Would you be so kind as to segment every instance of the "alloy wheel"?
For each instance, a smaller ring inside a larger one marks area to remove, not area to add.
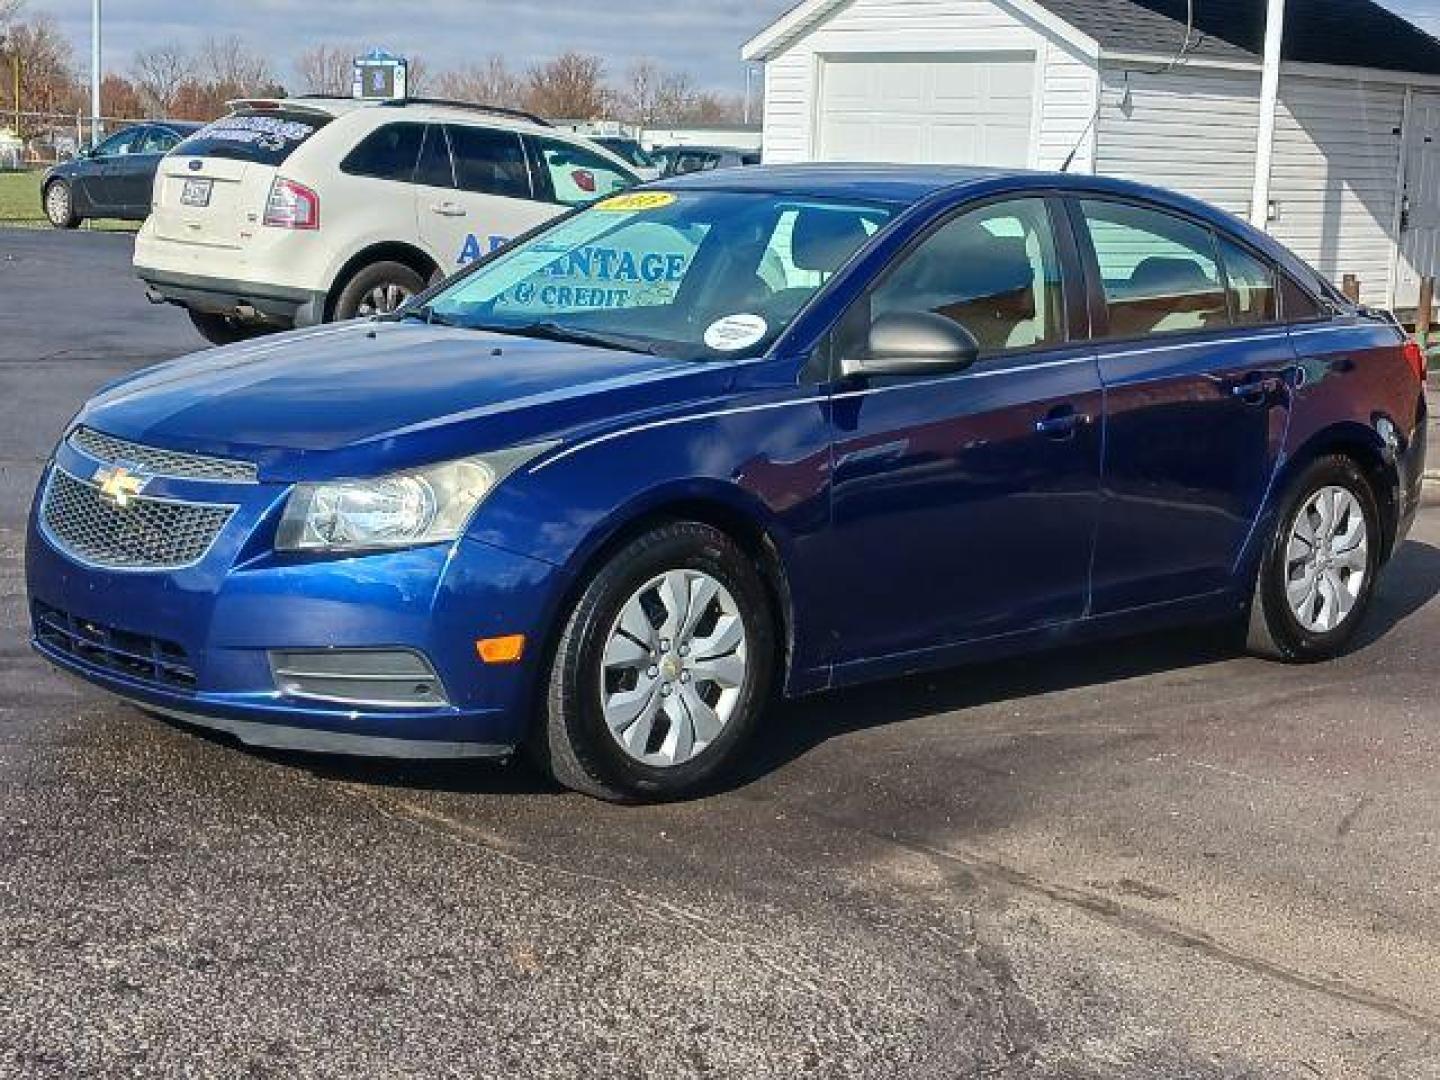
[[[364,294],[357,309],[357,316],[365,317],[381,314],[390,314],[396,310],[413,295],[412,291],[402,285],[392,282],[382,282]]]
[[[719,737],[737,709],[748,671],[746,627],[734,597],[718,580],[701,570],[670,570],[646,582],[624,603],[606,638],[601,663],[600,702],[606,726],[626,756],[651,767],[674,767],[694,759]]]
[[[51,184],[45,194],[45,206],[47,214],[52,224],[59,226],[64,225],[69,222],[71,214],[71,197],[68,187],[63,183],[56,182]]]

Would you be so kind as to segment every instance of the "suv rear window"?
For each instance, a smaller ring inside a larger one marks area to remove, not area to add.
[[[224,158],[277,167],[318,130],[330,122],[331,117],[311,112],[293,112],[281,110],[243,110],[215,121],[188,138],[176,148],[177,155],[207,158]]]

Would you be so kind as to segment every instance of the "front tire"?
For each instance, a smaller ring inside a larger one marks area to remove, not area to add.
[[[62,180],[54,180],[45,189],[42,200],[46,216],[53,227],[61,229],[76,229],[83,220],[75,213],[73,193],[68,183]]]
[[[410,267],[393,261],[381,261],[364,267],[350,278],[335,301],[333,319],[340,321],[390,313],[426,287],[424,279]]]
[[[1278,525],[1263,556],[1251,605],[1247,645],[1254,654],[1290,662],[1311,662],[1339,656],[1356,633],[1373,596],[1380,561],[1382,538],[1377,502],[1369,482],[1353,460],[1339,455],[1319,459],[1306,468],[1291,486],[1279,514]]]
[[[692,794],[733,763],[767,702],[776,665],[776,634],[770,597],[751,560],[726,534],[700,523],[678,522],[649,531],[623,548],[595,575],[569,615],[551,663],[544,713],[530,743],[531,756],[563,786],[611,801],[670,799]]]

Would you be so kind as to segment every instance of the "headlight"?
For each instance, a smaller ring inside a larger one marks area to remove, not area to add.
[[[547,443],[504,450],[372,479],[297,484],[289,497],[278,528],[276,547],[282,551],[350,551],[401,547],[453,540],[460,535],[477,506],[510,473],[555,444]]]

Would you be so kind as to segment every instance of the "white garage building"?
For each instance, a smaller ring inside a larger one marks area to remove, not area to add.
[[[805,0],[744,46],[745,59],[765,63],[764,156],[766,163],[823,160],[971,163],[1101,173],[1151,182],[1198,196],[1243,216],[1250,210],[1259,123],[1264,0],[1194,0],[1194,23],[1187,29],[1186,0]],[[1421,275],[1440,273],[1440,42],[1368,0],[1288,0],[1271,173],[1268,229],[1336,281],[1353,273],[1368,303],[1413,309]]]

